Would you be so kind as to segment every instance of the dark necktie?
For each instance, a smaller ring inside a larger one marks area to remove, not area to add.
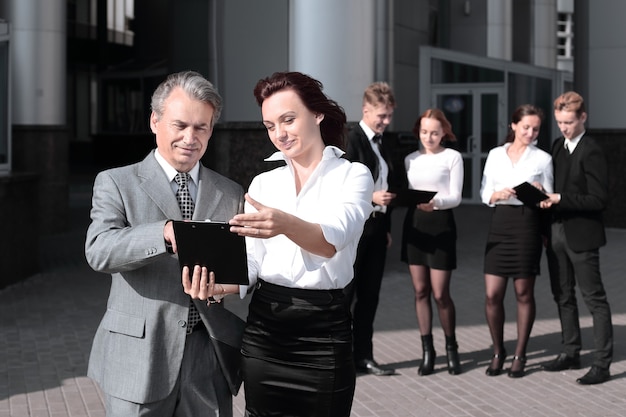
[[[180,208],[183,220],[189,220],[192,218],[194,207],[194,203],[191,197],[188,186],[189,178],[190,177],[188,173],[180,173],[180,172],[176,174],[175,181],[178,185],[178,189],[176,193],[176,197]]]
[[[175,181],[178,185],[178,189],[176,192],[176,196],[181,212],[183,220],[190,220],[192,217],[194,209],[194,203],[191,197],[188,186],[189,178],[190,177],[188,173],[182,173],[178,172],[175,178]],[[199,313],[192,299],[190,303],[186,330],[187,334],[191,333],[193,328],[201,319]]]

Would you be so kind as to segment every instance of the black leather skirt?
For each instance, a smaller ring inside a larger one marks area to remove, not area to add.
[[[350,306],[346,290],[310,290],[289,288],[260,281],[252,296],[242,348],[243,360],[242,368],[247,412],[250,416],[349,416],[355,387],[355,371],[352,353],[352,340]]]

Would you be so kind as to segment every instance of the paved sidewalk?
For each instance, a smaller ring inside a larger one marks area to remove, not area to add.
[[[490,378],[484,375],[491,354],[490,341],[483,308],[482,255],[490,211],[483,206],[462,206],[455,211],[459,232],[459,268],[453,274],[452,290],[457,309],[458,337],[464,373],[453,377],[445,371],[445,354],[443,334],[435,317],[434,339],[438,354],[436,374],[425,377],[417,376],[421,347],[414,311],[412,289],[406,265],[400,263],[398,245],[394,243],[389,255],[375,331],[375,356],[380,363],[396,368],[399,374],[391,377],[358,376],[352,416],[626,416],[626,278],[626,230],[608,229],[609,244],[601,251],[602,270],[612,309],[615,334],[615,350],[611,381],[601,385],[584,387],[574,383],[586,370],[547,373],[538,369],[541,363],[551,359],[559,352],[560,328],[549,289],[545,259],[542,268],[544,274],[536,280],[537,317],[528,350],[527,377],[515,380],[504,375]],[[100,393],[96,385],[85,376],[92,337],[105,308],[110,282],[109,276],[93,272],[86,264],[83,253],[84,235],[88,220],[89,189],[77,189],[72,194],[72,231],[44,238],[41,243],[41,272],[25,281],[0,291],[0,417],[40,416],[45,417],[101,417],[105,415]],[[510,287],[507,293],[507,319],[505,334],[507,351],[513,352],[516,337],[514,298]],[[583,366],[588,367],[591,361],[589,351],[593,340],[590,315],[581,305],[584,349],[582,358]],[[243,415],[243,392],[235,398],[235,416]],[[394,239],[400,241],[399,228],[403,212],[397,211],[395,221]],[[245,302],[233,307],[245,314]]]

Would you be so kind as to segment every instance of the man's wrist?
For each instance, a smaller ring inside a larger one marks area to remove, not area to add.
[[[219,284],[221,290],[218,294],[214,294],[212,297],[214,301],[219,302],[225,297],[226,293],[225,294],[225,289],[223,285]]]

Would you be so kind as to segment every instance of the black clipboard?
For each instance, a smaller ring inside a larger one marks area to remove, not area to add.
[[[420,190],[408,189],[401,189],[403,190],[389,191],[396,194],[396,198],[392,199],[389,205],[392,206],[399,206],[414,207],[419,204],[426,203],[430,202],[437,192],[435,191]]]
[[[230,225],[224,222],[180,221],[175,220],[173,225],[178,251],[179,262],[181,270],[185,266],[189,266],[192,270],[195,265],[205,266],[215,273],[216,282],[223,284],[238,284],[245,285],[249,284],[245,238],[234,233],[230,232]]]
[[[526,205],[532,207],[536,207],[540,202],[545,200],[549,198],[545,193],[537,188],[528,182],[524,182],[512,188],[516,191],[516,198],[521,201]]]

